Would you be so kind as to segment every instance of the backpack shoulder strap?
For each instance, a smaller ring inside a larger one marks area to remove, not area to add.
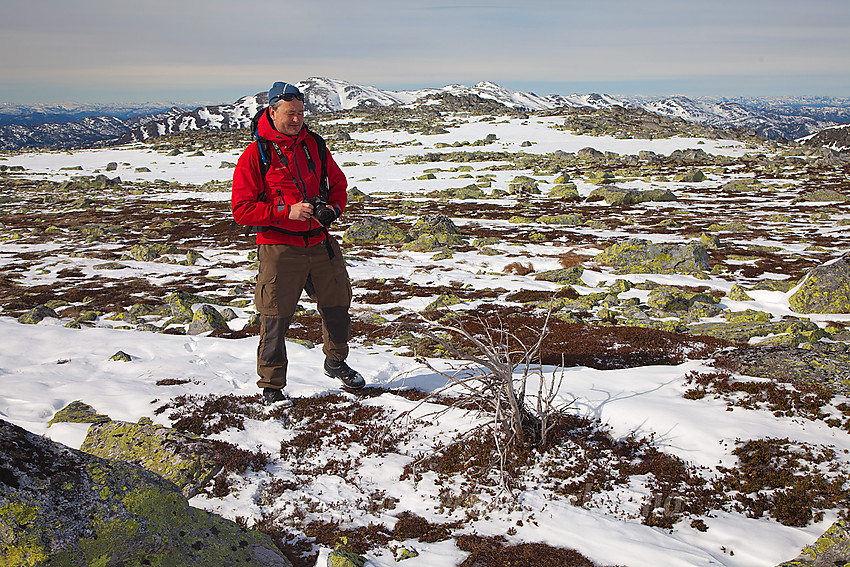
[[[329,191],[329,185],[327,159],[327,145],[322,136],[308,129],[307,131],[309,135],[313,137],[316,143],[321,165],[320,176],[320,189],[325,197],[326,199]]]

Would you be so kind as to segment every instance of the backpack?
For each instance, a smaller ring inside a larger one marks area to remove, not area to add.
[[[271,155],[272,149],[276,150],[282,158],[280,148],[258,135],[258,122],[268,109],[264,107],[256,113],[251,122],[251,131],[255,142],[257,143],[260,157],[260,174],[264,179],[271,166]],[[327,165],[327,145],[324,139],[304,125],[308,135],[312,136],[317,145],[320,162],[320,194],[327,202],[329,190],[329,185]],[[320,228],[309,231],[299,232],[291,231],[277,227],[267,226],[250,226],[244,226],[244,237],[249,237],[253,234],[267,230],[272,230],[289,234],[301,235],[307,237],[327,229]],[[309,171],[315,173],[316,164],[304,140],[302,147],[307,157]],[[235,226],[242,226],[232,220],[230,234]]]

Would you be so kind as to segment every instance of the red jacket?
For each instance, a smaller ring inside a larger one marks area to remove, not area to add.
[[[289,231],[302,233],[322,227],[316,220],[298,221],[289,219],[290,206],[320,193],[319,177],[321,173],[321,164],[315,139],[307,133],[306,126],[294,137],[279,133],[274,127],[267,111],[259,118],[257,134],[270,142],[269,151],[270,168],[263,179],[260,168],[260,151],[257,143],[250,144],[239,158],[234,172],[232,190],[232,211],[234,219],[238,224],[248,226],[273,226]],[[328,151],[327,156],[327,168],[329,184],[328,202],[340,215],[347,203],[347,179]],[[257,244],[285,244],[299,246],[311,246],[324,241],[326,237],[324,231],[317,231],[312,236],[287,234],[272,229],[257,233]],[[305,140],[314,162],[314,173],[309,170],[307,156],[302,144]],[[284,165],[271,144],[277,144],[289,165]],[[278,211],[279,204],[284,206]]]

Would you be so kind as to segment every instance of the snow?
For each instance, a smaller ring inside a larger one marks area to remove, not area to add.
[[[226,340],[202,336],[179,336],[105,328],[70,329],[50,318],[37,325],[21,325],[10,317],[0,317],[0,418],[78,449],[88,428],[82,424],[47,425],[54,413],[79,399],[117,420],[137,421],[144,416],[168,426],[168,417],[153,412],[169,398],[185,394],[255,394],[256,337]],[[534,511],[534,520],[517,525],[522,513],[498,514],[471,524],[478,533],[500,535],[514,527],[510,542],[537,541],[576,549],[601,565],[770,567],[794,557],[835,519],[834,512],[806,528],[791,528],[769,519],[754,519],[721,511],[704,520],[710,529],[703,534],[683,523],[670,530],[654,528],[571,505],[536,489],[521,494],[521,504]],[[734,440],[761,437],[788,438],[812,444],[847,447],[847,433],[818,423],[777,417],[767,411],[728,409],[724,402],[705,400],[698,404],[683,398],[685,375],[705,367],[699,360],[676,366],[657,366],[605,371],[582,367],[565,369],[560,399],[582,414],[600,419],[615,437],[653,436],[659,447],[700,466],[732,465]],[[130,181],[161,179],[191,184],[229,180],[233,170],[218,168],[221,160],[234,161],[239,152],[207,152],[206,157],[167,156],[138,145],[116,148],[67,152],[22,153],[2,160],[6,165],[20,165],[44,179],[63,180],[76,175],[101,173],[110,161],[122,164],[117,171],[107,173]],[[414,138],[429,148],[440,142],[474,141],[496,132],[499,140],[481,150],[517,150],[523,140],[535,140],[528,153],[573,152],[587,146],[628,155],[648,150],[667,155],[676,150],[694,148],[714,154],[740,156],[750,150],[733,141],[687,139],[627,140],[571,135],[552,128],[557,119],[533,118],[526,121],[511,119],[499,124],[472,120],[447,134]],[[391,146],[377,152],[344,152],[334,155],[338,163],[375,161],[376,165],[345,166],[350,182],[366,193],[420,191],[423,182],[410,180],[427,168],[446,164],[398,165],[407,155],[424,150],[403,145],[415,137],[402,132],[355,133],[356,139]],[[455,271],[443,273],[418,270],[431,259],[429,254],[406,253],[386,261],[353,262],[349,272],[353,279],[391,277],[452,284],[462,272],[465,283],[481,288],[495,285],[472,254],[457,254]],[[367,377],[368,385],[436,390],[446,381],[410,359],[378,347],[353,347],[348,363]],[[393,456],[384,462],[364,463],[363,482],[400,499],[398,507],[440,521],[433,507],[438,488],[423,481],[417,489],[397,480],[405,460]],[[339,391],[339,383],[321,375],[322,352],[289,342],[288,394],[296,398]],[[268,472],[248,479],[237,495],[217,500],[198,495],[191,503],[229,517],[257,517],[259,510],[254,500],[258,484],[271,478]],[[276,454],[288,430],[279,422],[268,421],[221,437],[240,446]],[[405,561],[407,567],[457,565],[466,556],[450,541],[432,544],[410,542],[421,555]],[[337,477],[326,475],[316,478],[311,490],[330,510],[359,496]],[[788,293],[751,290],[752,302],[723,301],[730,310],[756,309],[789,316]],[[684,285],[707,285],[728,291],[732,283],[717,279],[706,281],[682,276],[634,275],[617,277]],[[229,199],[229,193],[158,193],[155,198]],[[587,269],[583,277],[589,289],[615,276]],[[441,424],[446,430],[468,426],[468,418],[449,414]],[[497,286],[529,289],[529,282],[500,275]],[[370,566],[397,565],[391,556],[370,554]],[[534,258],[538,269],[558,267],[556,258]],[[189,380],[185,384],[164,388],[156,383],[163,378]],[[108,360],[120,349],[133,357],[130,363]],[[406,301],[402,306],[421,310],[426,299]],[[398,412],[410,407],[401,399],[373,403],[398,404]],[[497,172],[497,179],[504,184],[515,172]],[[248,282],[253,275],[247,272],[228,276]],[[0,252],[16,250],[14,243],[0,243]],[[850,321],[850,315],[830,315],[827,319]],[[135,172],[141,165],[152,169],[151,173]],[[547,248],[542,247],[526,251],[533,256]],[[323,551],[318,563],[323,566],[328,549]],[[63,169],[81,165],[82,172]]]

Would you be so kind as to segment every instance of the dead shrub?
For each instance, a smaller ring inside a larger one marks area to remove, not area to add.
[[[508,274],[516,274],[522,276],[526,275],[530,273],[534,272],[533,264],[529,263],[526,266],[519,262],[512,262],[504,267],[503,273]]]

